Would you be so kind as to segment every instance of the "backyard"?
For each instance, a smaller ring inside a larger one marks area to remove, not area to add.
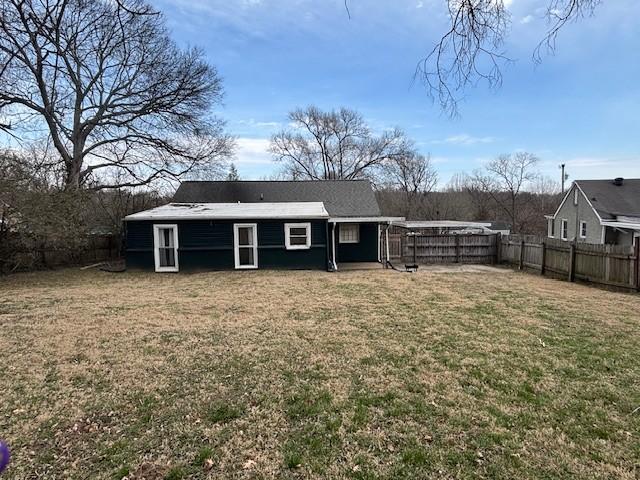
[[[222,272],[191,274],[113,273],[72,270],[14,275],[0,279],[0,437],[9,443],[13,457],[5,478],[179,479],[184,478],[601,478],[636,479],[640,472],[640,297],[508,271],[493,273],[430,273],[404,274],[385,270],[341,272]]]

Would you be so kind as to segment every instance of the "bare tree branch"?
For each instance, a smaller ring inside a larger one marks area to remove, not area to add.
[[[97,0],[90,2],[82,0],[13,0],[0,3],[0,109],[10,109],[9,117],[13,119],[12,130],[17,132],[26,127],[19,122],[27,113],[46,131],[64,166],[66,189],[74,189],[90,184],[95,188],[144,185],[162,178],[178,178],[209,166],[215,169],[231,152],[233,141],[224,131],[224,123],[210,112],[222,99],[222,85],[215,69],[206,63],[202,51],[196,49],[182,50],[170,39],[162,16],[142,0]],[[129,175],[121,184],[102,184],[103,180],[122,179],[114,171]]]

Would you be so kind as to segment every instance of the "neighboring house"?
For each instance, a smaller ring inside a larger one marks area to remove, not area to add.
[[[155,270],[159,272],[173,272],[185,269],[204,269],[208,270],[274,268],[337,270],[342,262],[381,262],[380,235],[394,221],[403,218],[382,217],[370,181],[187,181],[180,185],[171,204],[126,216],[126,257],[128,266]]]
[[[560,204],[555,214],[546,216],[548,223],[548,237],[571,241],[599,244],[633,245],[635,238],[640,237],[640,179],[629,179],[617,178],[613,180],[579,180],[574,182]]]

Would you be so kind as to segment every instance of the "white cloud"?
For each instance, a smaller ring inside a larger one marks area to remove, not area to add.
[[[520,22],[522,24],[527,24],[531,23],[534,19],[534,16],[532,15],[527,15],[521,19]]]
[[[246,126],[250,127],[263,128],[276,128],[281,127],[282,124],[280,122],[272,121],[257,121],[252,118],[248,120],[240,120],[235,123]]]
[[[450,136],[442,140],[435,140],[430,143],[437,144],[467,145],[484,144],[493,143],[496,138],[487,136],[485,137],[477,137],[466,134],[459,134],[457,135]]]
[[[416,3],[416,8],[418,9],[423,8],[424,4],[422,0],[421,2],[420,0]]]
[[[268,150],[270,143],[270,139],[258,138],[241,138],[236,139],[237,150],[233,162],[239,165],[269,165],[274,163],[272,157],[272,156]]]

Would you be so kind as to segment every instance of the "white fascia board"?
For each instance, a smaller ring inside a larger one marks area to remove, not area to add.
[[[640,224],[636,223],[629,223],[614,221],[603,221],[602,220],[601,225],[607,227],[627,229],[638,231],[640,231]]]

